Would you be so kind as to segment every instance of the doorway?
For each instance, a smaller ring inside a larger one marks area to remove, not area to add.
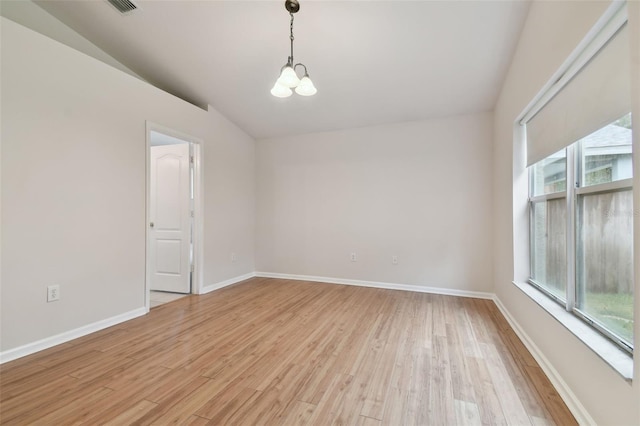
[[[147,241],[146,262],[145,305],[147,309],[191,293],[198,293],[200,289],[200,234],[200,195],[201,169],[200,164],[201,144],[199,140],[176,131],[147,122],[147,226],[146,235]]]

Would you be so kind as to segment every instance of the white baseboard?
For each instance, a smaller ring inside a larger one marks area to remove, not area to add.
[[[83,326],[78,328],[17,347],[0,353],[0,364],[14,360],[34,353],[69,341],[132,319],[144,315],[149,312],[143,307],[137,309]]]
[[[494,295],[494,301],[505,318],[545,373],[565,403],[580,425],[595,425],[597,424],[558,372],[522,328],[506,308],[498,297]]]
[[[205,294],[224,287],[246,280],[252,278],[256,276],[256,272],[252,272],[247,274],[228,279],[227,280],[210,285],[202,287],[199,294]]]
[[[455,289],[444,288],[402,284],[382,282],[377,282],[347,279],[312,276],[287,274],[264,272],[255,272],[254,276],[259,277],[284,279],[317,282],[357,286],[417,292],[466,297],[486,299],[494,299],[493,293],[461,290]]]

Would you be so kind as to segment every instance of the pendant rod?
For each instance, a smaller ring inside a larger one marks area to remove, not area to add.
[[[293,51],[294,42],[293,27],[294,17],[293,13],[290,12],[290,18],[291,16],[290,25],[290,53],[289,62],[292,67],[293,65],[294,58]]]

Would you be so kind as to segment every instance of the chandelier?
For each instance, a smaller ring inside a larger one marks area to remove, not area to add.
[[[298,94],[304,96],[312,96],[318,92],[309,76],[306,66],[302,63],[298,63],[294,65],[293,50],[294,39],[293,30],[294,13],[298,12],[300,8],[298,0],[285,0],[285,7],[290,15],[290,54],[286,64],[282,67],[280,75],[275,84],[271,90],[271,94],[276,97],[285,98],[292,95],[292,88]],[[304,68],[304,75],[300,79],[295,71],[298,66]]]

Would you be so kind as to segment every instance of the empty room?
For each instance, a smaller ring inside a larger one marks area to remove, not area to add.
[[[417,0],[343,1],[321,0],[0,0],[0,424],[369,425],[640,425],[640,360],[633,347],[640,338],[640,258],[640,0]]]

